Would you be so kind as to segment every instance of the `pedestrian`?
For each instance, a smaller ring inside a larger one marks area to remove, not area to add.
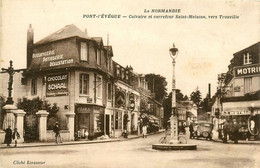
[[[239,130],[238,125],[235,121],[234,123],[233,134],[233,139],[235,144],[239,143],[238,142]]]
[[[60,129],[57,121],[53,129],[53,130],[55,134],[55,137],[56,143],[60,143],[58,142],[62,143],[60,133]]]
[[[15,142],[14,148],[15,147],[17,147],[17,142],[19,138],[20,140],[20,135],[18,131],[17,132],[17,128],[15,128],[13,133],[12,136],[12,137]]]
[[[86,140],[88,140],[88,138],[89,134],[87,128],[84,134]]]
[[[143,124],[142,131],[143,138],[147,138],[147,127],[148,126],[144,125]]]
[[[193,127],[193,123],[190,123],[189,128],[190,135],[190,139],[192,139],[194,137],[193,134],[194,130]]]
[[[10,146],[10,145],[12,141],[12,132],[10,124],[7,129],[5,131],[6,134],[5,135],[4,143],[8,145],[6,146]]]
[[[223,127],[223,132],[224,136],[223,139],[223,143],[227,143],[227,139],[228,129],[228,125],[226,121],[225,120]]]

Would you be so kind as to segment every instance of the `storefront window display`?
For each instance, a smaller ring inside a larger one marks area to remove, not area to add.
[[[103,121],[104,119],[104,115],[103,114],[95,113],[94,116],[94,131],[95,133],[99,133],[103,131],[104,129],[104,125]]]

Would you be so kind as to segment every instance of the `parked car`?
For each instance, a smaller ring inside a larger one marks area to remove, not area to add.
[[[198,122],[198,125],[196,126],[197,128],[195,129],[194,136],[194,138],[195,136],[198,140],[200,137],[205,138],[208,140],[212,140],[213,134],[212,132],[213,128],[213,124],[209,122]]]

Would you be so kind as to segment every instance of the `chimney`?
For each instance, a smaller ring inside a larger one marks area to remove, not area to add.
[[[29,69],[31,64],[33,52],[34,35],[34,32],[31,24],[30,24],[28,29],[27,32],[27,69]]]
[[[210,100],[211,97],[211,84],[209,82],[208,87],[208,94]]]
[[[88,35],[87,29],[85,27],[85,34]]]

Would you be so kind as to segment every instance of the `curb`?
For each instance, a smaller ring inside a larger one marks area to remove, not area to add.
[[[242,145],[260,145],[260,141],[256,141],[252,142],[248,141],[238,141],[238,143],[236,144],[232,141],[228,141],[227,143],[223,143],[223,141],[221,140],[212,139],[212,142],[220,143],[227,144]]]
[[[88,141],[77,142],[77,141],[66,142],[61,144],[56,144],[55,142],[53,143],[46,143],[34,145],[30,145],[30,143],[27,144],[29,145],[22,146],[12,147],[8,147],[6,146],[0,147],[0,149],[10,149],[23,148],[38,147],[55,146],[73,145],[75,145],[89,144],[102,143],[108,143],[113,142],[128,141],[133,139],[137,139],[142,137],[141,135],[139,136],[131,137],[122,139],[118,139],[104,140]],[[163,132],[155,132],[157,133],[153,133],[146,135],[148,136],[156,134],[159,134]]]

